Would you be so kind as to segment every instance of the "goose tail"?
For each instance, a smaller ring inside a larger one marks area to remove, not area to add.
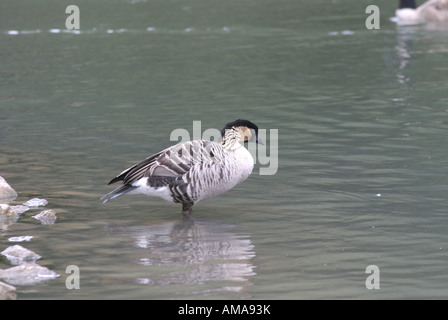
[[[123,185],[113,190],[99,199],[103,201],[103,203],[109,202],[108,201],[127,193],[137,188],[138,188],[138,186],[128,185]]]

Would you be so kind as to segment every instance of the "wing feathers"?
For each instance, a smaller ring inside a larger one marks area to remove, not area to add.
[[[209,146],[211,144],[216,144],[216,143],[204,140],[194,140],[192,141],[184,142],[165,149],[151,156],[139,163],[123,171],[109,182],[108,184],[110,184],[121,181],[125,184],[131,184],[143,177],[149,177],[149,182],[152,181],[152,177],[175,177],[180,176],[189,171],[194,164],[203,162],[215,156],[217,148],[215,145]],[[212,147],[215,152],[210,152],[210,147]],[[179,193],[180,197],[185,191]]]

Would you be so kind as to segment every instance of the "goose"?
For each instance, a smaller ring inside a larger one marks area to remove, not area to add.
[[[257,125],[247,120],[239,119],[226,124],[221,131],[221,139],[219,143],[206,140],[194,140],[183,142],[167,148],[124,170],[110,181],[108,185],[121,181],[122,185],[102,197],[103,203],[125,194],[142,194],[159,197],[170,202],[182,204],[182,215],[191,216],[193,206],[202,200],[214,197],[231,189],[238,184],[246,180],[253,170],[254,161],[249,151],[241,144],[252,139],[252,129],[255,134],[255,142],[259,143]]]
[[[417,7],[415,0],[400,0],[399,7],[396,11],[396,16],[400,22],[409,23],[416,23],[426,21],[448,21],[448,0],[429,0]]]

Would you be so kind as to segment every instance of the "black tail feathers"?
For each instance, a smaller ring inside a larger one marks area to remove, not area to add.
[[[138,187],[130,185],[123,185],[113,190],[107,194],[100,198],[101,201],[102,199],[103,203],[105,203],[110,200],[120,196],[129,192],[137,188],[139,188]]]

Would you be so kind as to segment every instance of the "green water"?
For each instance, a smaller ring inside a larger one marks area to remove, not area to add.
[[[440,25],[398,27],[388,19],[394,15],[395,1],[377,1],[381,11],[381,30],[367,30],[365,25],[367,1],[304,0],[180,1],[10,1],[0,3],[0,174],[19,192],[16,205],[33,197],[46,198],[59,217],[53,225],[42,225],[31,216],[40,211],[27,211],[14,223],[0,224],[0,251],[11,245],[10,236],[33,235],[32,241],[19,243],[42,256],[38,263],[60,274],[59,278],[31,286],[18,286],[18,299],[333,299],[448,298],[448,260],[446,198],[448,82],[448,26]],[[256,163],[253,176],[230,192],[195,206],[196,223],[182,221],[179,206],[154,198],[127,196],[102,204],[98,199],[112,189],[105,184],[123,169],[174,143],[169,136],[174,129],[182,128],[192,132],[193,121],[200,120],[203,129],[220,127],[237,118],[249,119],[265,130],[278,129],[278,169],[275,175],[259,175],[259,169],[267,165]],[[80,6],[80,33],[65,32],[65,7],[71,3]],[[65,267],[76,264],[80,271],[80,290],[67,290]],[[365,283],[369,264],[380,269],[380,289],[367,290]],[[10,267],[6,259],[0,259],[0,268]]]

